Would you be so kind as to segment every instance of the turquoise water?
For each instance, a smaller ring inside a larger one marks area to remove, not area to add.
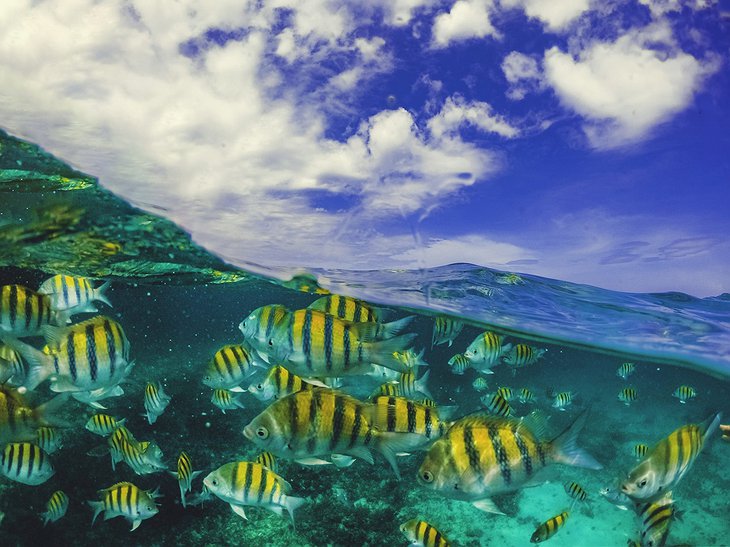
[[[464,501],[449,500],[420,486],[415,477],[424,452],[398,459],[404,480],[397,481],[387,462],[376,453],[374,466],[358,460],[350,468],[311,467],[280,460],[279,473],[292,484],[292,494],[308,500],[296,514],[296,528],[288,520],[258,508],[247,509],[247,522],[216,497],[198,506],[181,508],[177,481],[166,473],[138,476],[123,463],[113,473],[108,456],[91,456],[105,440],[83,429],[92,409],[73,400],[66,405],[65,416],[74,426],[61,432],[64,445],[52,458],[57,474],[40,486],[24,486],[0,477],[0,511],[5,514],[0,530],[3,545],[407,545],[398,526],[413,517],[427,520],[457,545],[527,545],[537,525],[571,505],[562,483],[573,479],[589,493],[594,516],[576,507],[566,525],[549,542],[553,545],[625,545],[628,538],[637,538],[636,516],[609,503],[597,493],[635,465],[632,446],[640,442],[652,445],[683,424],[701,421],[719,411],[730,417],[730,301],[726,296],[701,300],[678,294],[628,295],[528,276],[510,277],[483,268],[457,266],[417,272],[313,272],[322,286],[390,306],[396,318],[419,311],[408,331],[418,334],[413,347],[424,348],[431,372],[428,385],[438,405],[457,405],[457,417],[480,409],[479,395],[471,385],[477,374],[471,369],[463,376],[452,375],[446,361],[487,327],[503,332],[511,343],[526,342],[548,350],[539,362],[515,372],[502,363],[488,376],[489,386],[530,387],[553,435],[563,429],[585,408],[591,413],[578,442],[605,466],[595,471],[557,465],[541,477],[548,481],[493,499],[505,515],[486,514]],[[221,285],[139,285],[116,279],[108,293],[114,309],[101,305],[99,310],[120,322],[125,329],[137,364],[124,387],[125,396],[105,400],[110,415],[127,419],[127,426],[139,440],[155,440],[164,451],[164,460],[172,470],[180,450],[188,451],[194,468],[208,472],[230,461],[253,460],[260,451],[242,435],[242,428],[266,406],[245,393],[245,409],[223,414],[209,402],[211,391],[200,382],[205,364],[221,345],[240,342],[239,323],[253,308],[278,302],[292,309],[304,308],[318,297],[261,281]],[[730,446],[715,434],[673,494],[684,519],[673,523],[668,545],[727,545]],[[131,533],[129,523],[121,518],[91,524],[92,511],[85,502],[98,498],[96,491],[126,479],[145,489],[161,488],[160,512]],[[429,347],[435,311],[445,311],[470,320],[452,346]],[[173,401],[153,426],[142,417],[144,383],[159,380]],[[62,488],[71,499],[66,517],[43,528],[39,516],[52,492]],[[19,283],[36,288],[46,276],[36,272],[4,269],[0,284]],[[546,392],[570,390],[579,396],[563,413],[553,408]],[[698,397],[683,405],[671,394],[680,383],[694,386]],[[638,398],[630,407],[617,400],[617,393],[628,384],[638,389]],[[628,383],[616,375],[616,368],[629,359],[638,366]],[[377,385],[356,381],[344,387],[361,398]],[[46,382],[31,395],[33,403],[46,401],[51,395]],[[534,407],[515,403],[516,414],[525,415]],[[193,492],[201,492],[202,476],[194,481]]]

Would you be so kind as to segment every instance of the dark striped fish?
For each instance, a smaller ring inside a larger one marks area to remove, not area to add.
[[[638,396],[637,390],[632,387],[625,387],[620,391],[618,395],[618,399],[623,402],[628,407],[632,402],[636,400]]]
[[[149,424],[154,424],[159,416],[163,414],[165,410],[171,401],[171,397],[165,393],[160,383],[150,383],[148,382],[145,387],[144,396],[144,407],[146,412],[146,416]]]
[[[590,515],[592,516],[593,512],[588,499],[588,495],[584,488],[574,481],[564,482],[564,488],[566,492],[573,500],[573,502],[570,509],[572,510],[576,502],[582,502]]]
[[[625,380],[635,372],[636,365],[632,362],[623,362],[617,370],[617,376],[618,376]]]
[[[142,490],[130,482],[120,482],[100,491],[101,501],[89,501],[88,503],[94,511],[92,526],[100,513],[105,512],[104,520],[121,516],[132,522],[131,532],[135,530],[143,520],[153,517],[159,510],[154,500],[158,492],[151,492]]]
[[[208,364],[203,379],[203,384],[214,389],[227,389],[235,391],[244,391],[238,386],[253,375],[261,368],[267,368],[266,364],[259,357],[252,348],[245,344],[227,345],[218,350]]]
[[[20,341],[14,341],[10,344],[17,350],[30,365],[24,386],[30,391],[47,378],[51,378],[51,389],[57,392],[107,390],[116,386],[127,376],[134,364],[129,361],[129,342],[122,328],[115,320],[102,316],[98,316],[86,321],[63,328],[44,327],[44,333],[48,343],[42,352]]]
[[[488,387],[488,383],[485,377],[479,376],[472,382],[472,386],[476,391],[480,392],[484,391],[489,388]]]
[[[632,452],[635,457],[639,459],[644,457],[648,454],[649,448],[646,444],[637,444],[633,446]]]
[[[364,374],[371,370],[371,364],[378,364],[403,373],[408,368],[395,358],[393,354],[404,350],[417,334],[407,334],[384,340],[375,340],[376,330],[379,324],[369,323],[352,323],[320,311],[305,309],[289,313],[289,320],[280,324],[274,331],[269,341],[272,353],[292,371],[305,376],[326,377]]]
[[[540,349],[523,343],[519,343],[514,346],[507,352],[503,356],[503,362],[514,368],[519,368],[534,364],[546,353],[546,349]]]
[[[284,305],[268,305],[253,310],[239,325],[239,329],[242,333],[246,342],[252,345],[255,349],[264,354],[269,350],[269,341],[273,335],[275,329],[280,323],[289,321],[289,311]]]
[[[43,326],[53,324],[57,319],[51,308],[51,300],[48,296],[41,294],[21,285],[8,285],[0,287],[0,333],[4,332],[19,337],[39,335]]]
[[[520,402],[524,404],[534,402],[534,395],[531,390],[525,387],[520,389],[519,394],[519,398]]]
[[[494,394],[482,396],[480,400],[489,413],[497,416],[508,417],[513,414],[513,410],[509,403],[499,392],[495,392]]]
[[[448,343],[448,347],[452,346],[453,342],[463,329],[464,324],[462,321],[446,316],[439,316],[435,317],[432,335],[432,342],[431,347],[437,346],[443,344]]]
[[[393,357],[404,365],[410,369],[418,370],[418,367],[424,366],[425,367],[429,366],[429,364],[423,360],[425,349],[421,349],[418,353],[411,348],[406,349],[406,350],[398,352],[394,352]]]
[[[464,352],[464,356],[473,362],[473,367],[482,373],[489,373],[490,369],[498,362],[501,356],[511,350],[513,344],[508,344],[502,345],[505,337],[490,331],[485,331],[476,337]]]
[[[680,427],[652,448],[648,456],[633,469],[621,486],[621,491],[637,502],[650,502],[659,499],[667,492],[673,490],[690,469],[704,446],[706,440],[718,427],[723,414],[719,413],[710,417],[701,424],[690,424]]]
[[[57,521],[66,515],[69,503],[69,498],[63,491],[59,490],[53,493],[46,504],[46,512],[42,513],[41,516],[44,520],[44,526],[51,522]]]
[[[503,386],[502,387],[498,387],[496,393],[503,397],[506,401],[510,402],[515,398],[515,394],[512,388]]]
[[[472,368],[472,361],[463,354],[456,354],[449,359],[448,363],[450,367],[451,373],[458,375],[463,375],[467,369]]]
[[[244,403],[240,401],[241,394],[233,394],[231,391],[223,389],[215,389],[211,397],[211,402],[225,414],[227,410],[233,410],[243,408],[245,408]]]
[[[400,530],[412,546],[435,547],[449,547],[451,543],[436,528],[424,521],[413,519],[404,523],[400,526]]]
[[[637,516],[641,524],[640,543],[641,547],[662,547],[665,545],[670,532],[671,525],[674,520],[680,517],[681,513],[676,510],[671,491],[665,494],[662,498],[652,503],[642,503],[636,504],[635,508]]]
[[[673,392],[673,396],[679,399],[680,403],[685,403],[689,400],[695,398],[697,394],[695,388],[687,385],[681,385]]]
[[[270,368],[265,378],[259,383],[250,385],[248,391],[261,401],[269,401],[273,399],[279,399],[292,393],[307,389],[311,389],[316,386],[323,387],[328,387],[318,381],[309,379],[306,380],[291,372],[283,366],[278,365]]]
[[[293,523],[295,510],[305,503],[306,499],[289,495],[291,487],[287,481],[268,468],[259,463],[240,461],[226,464],[207,475],[204,480],[205,488],[223,501],[229,504],[234,513],[247,520],[243,506],[252,506],[263,507],[281,516],[285,509],[289,514]]]
[[[549,519],[540,525],[531,536],[531,543],[539,543],[552,537],[562,528],[569,517],[569,511],[564,511],[559,514]]]
[[[381,321],[383,314],[381,310],[361,300],[346,296],[334,295],[327,295],[316,300],[307,308],[321,311],[355,323],[364,322],[368,322],[372,323]]]
[[[565,391],[553,395],[553,402],[552,406],[562,411],[565,411],[567,407],[571,405],[575,394],[571,391]]]
[[[434,407],[427,406],[403,397],[387,396],[378,396],[373,401],[371,420],[372,424],[382,432],[395,433],[408,433],[409,446],[401,447],[407,450],[415,450],[426,445],[434,440],[443,436],[450,426],[450,422],[443,421],[439,416],[439,410]]]
[[[378,386],[370,395],[369,399],[373,399],[380,396],[403,396],[400,384],[397,382],[387,382]]]
[[[109,280],[95,289],[90,279],[83,277],[76,277],[59,274],[48,279],[41,284],[38,292],[47,295],[51,301],[51,308],[55,311],[64,311],[68,315],[87,312],[94,313],[98,311],[93,305],[94,301],[101,302],[111,307],[111,304],[104,294],[110,284]]]
[[[156,443],[146,441],[142,442],[137,441],[129,430],[125,426],[120,426],[113,432],[108,441],[112,463],[112,469],[116,470],[116,464],[123,460],[135,473],[140,475],[158,472],[165,469],[166,465],[162,461],[162,451]]]
[[[37,445],[27,442],[7,444],[0,454],[0,472],[9,479],[27,485],[38,485],[44,483],[56,473],[48,455]]]
[[[183,507],[186,507],[186,493],[190,491],[192,487],[192,481],[203,472],[201,471],[193,471],[191,460],[187,453],[183,451],[180,454],[177,461],[177,471],[171,473],[178,481],[180,490],[181,502]]]
[[[245,437],[256,444],[260,449],[269,451],[278,457],[289,459],[308,465],[319,465],[330,463],[319,457],[335,454],[344,454],[373,463],[372,449],[378,450],[389,462],[398,476],[399,474],[395,457],[396,453],[405,451],[411,441],[408,435],[393,436],[380,431],[370,423],[370,406],[340,392],[318,387],[311,390],[297,392],[276,401],[251,421],[243,430]]]
[[[400,395],[413,399],[419,397],[433,398],[427,386],[428,378],[430,374],[428,370],[422,375],[420,379],[416,379],[417,371],[416,369],[410,369],[401,373],[398,382],[400,390]]]
[[[85,429],[97,435],[104,436],[109,436],[118,428],[124,425],[127,419],[118,420],[112,416],[104,414],[94,414],[89,419],[85,425]]]
[[[26,373],[24,364],[19,354],[9,346],[0,344],[0,384],[10,383],[13,385],[20,385],[24,382]]]
[[[276,457],[272,453],[267,451],[263,451],[256,458],[255,462],[260,464],[266,468],[274,472],[274,473],[278,473],[278,465]]]
[[[43,449],[46,453],[51,454],[62,448],[62,439],[56,429],[49,427],[41,427],[37,430],[35,442],[38,446]]]
[[[17,441],[32,440],[36,439],[36,430],[43,426],[68,427],[67,423],[58,417],[61,407],[68,397],[60,395],[36,408],[29,407],[24,398],[16,389],[0,385],[0,447],[7,442]]]
[[[535,477],[538,472],[553,463],[558,463],[600,470],[600,465],[592,457],[577,446],[577,437],[586,422],[587,414],[583,413],[562,433],[552,441],[540,441],[533,432],[542,426],[538,416],[534,414],[520,420],[480,414],[468,416],[454,422],[445,435],[431,445],[418,472],[418,480],[424,485],[449,497],[471,502],[481,510],[500,513],[491,500],[492,496],[518,490]]]

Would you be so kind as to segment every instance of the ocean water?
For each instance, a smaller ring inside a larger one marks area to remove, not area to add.
[[[428,386],[437,404],[456,406],[455,418],[483,410],[472,369],[461,376],[452,374],[447,361],[487,328],[505,336],[505,343],[527,343],[548,351],[537,363],[514,371],[501,363],[486,378],[490,387],[528,388],[536,395],[534,404],[513,403],[518,417],[538,409],[547,420],[547,437],[557,435],[584,411],[589,415],[577,443],[604,465],[599,471],[556,465],[546,471],[539,482],[493,499],[504,515],[484,513],[467,502],[449,499],[420,485],[415,477],[426,451],[399,458],[402,481],[378,453],[372,466],[358,459],[351,467],[311,466],[279,460],[279,474],[292,484],[292,494],[308,500],[296,513],[296,523],[260,508],[249,508],[246,522],[215,496],[200,505],[181,507],[177,480],[166,472],[138,476],[123,462],[113,472],[104,441],[82,427],[95,410],[72,399],[61,412],[72,427],[59,431],[64,446],[50,457],[57,473],[42,485],[28,486],[0,477],[0,545],[299,545],[375,546],[408,544],[398,526],[414,517],[430,522],[456,545],[528,545],[536,526],[572,505],[562,483],[575,480],[587,491],[592,512],[578,504],[549,544],[566,546],[623,545],[638,537],[639,523],[634,511],[618,508],[599,494],[600,489],[612,485],[638,462],[631,452],[635,443],[655,444],[682,425],[700,422],[720,411],[730,423],[730,295],[699,299],[681,294],[624,294],[565,282],[459,264],[429,270],[356,272],[314,270],[294,276],[253,264],[246,271],[227,264],[194,245],[183,231],[166,221],[140,211],[105,192],[92,177],[74,171],[31,144],[0,133],[0,286],[18,283],[34,289],[56,272],[113,281],[107,294],[114,308],[99,304],[100,312],[118,321],[126,331],[136,365],[124,385],[124,396],[104,400],[108,413],[122,419],[139,440],[155,440],[164,452],[163,460],[172,471],[180,451],[189,453],[194,468],[205,474],[228,462],[253,460],[260,451],[241,434],[244,426],[267,407],[249,394],[242,395],[246,408],[223,413],[210,402],[211,390],[201,382],[206,364],[219,347],[242,341],[239,323],[256,307],[277,303],[294,310],[304,308],[326,291],[355,296],[392,310],[390,319],[416,315],[406,331],[416,334],[412,347],[423,352],[430,371]],[[682,519],[672,522],[668,545],[729,545],[730,446],[715,432],[673,494]],[[133,532],[122,517],[91,524],[93,512],[86,501],[98,499],[97,490],[127,480],[146,490],[160,489],[159,512]],[[142,416],[144,385],[159,380],[173,401],[153,426]],[[452,345],[430,346],[435,315],[464,319],[466,325]],[[51,493],[60,488],[71,498],[66,517],[44,527],[40,516]],[[355,377],[341,388],[364,400],[378,383]],[[574,403],[560,412],[547,394],[561,391],[577,393]],[[32,407],[53,396],[47,381],[26,396]],[[697,397],[683,404],[671,394],[682,383],[696,388]],[[637,389],[638,399],[627,407],[616,396],[627,385]],[[628,361],[636,363],[636,371],[626,382],[615,374],[618,367]],[[202,490],[202,475],[193,482],[194,494]],[[40,348],[43,338],[29,338],[25,340]],[[93,315],[74,315],[75,323]],[[22,160],[23,170],[9,169]]]

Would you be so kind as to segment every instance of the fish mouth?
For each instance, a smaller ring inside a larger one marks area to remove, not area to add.
[[[253,429],[250,425],[248,425],[244,427],[243,432],[244,437],[249,440],[252,440],[254,436]]]

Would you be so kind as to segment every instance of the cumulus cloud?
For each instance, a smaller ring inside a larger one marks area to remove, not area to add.
[[[511,51],[503,60],[501,67],[507,81],[510,85],[507,91],[508,98],[515,100],[521,100],[530,92],[542,88],[542,75],[538,61],[534,58],[525,54],[515,51]]]
[[[590,4],[590,0],[502,0],[501,5],[506,8],[522,8],[528,17],[538,19],[548,29],[552,31],[562,31],[580,15],[589,10]]]
[[[457,0],[448,12],[441,13],[435,17],[432,32],[432,45],[437,48],[443,48],[454,42],[488,36],[499,37],[499,33],[492,24],[489,11],[493,8],[493,0]]]
[[[702,61],[678,49],[673,42],[670,28],[663,24],[656,24],[630,31],[613,42],[594,42],[575,56],[553,47],[546,51],[544,58],[545,79],[564,104],[587,119],[584,129],[591,143],[598,147],[616,147],[639,140],[659,124],[687,107],[702,84],[703,77],[715,69],[714,61]]]
[[[438,139],[446,135],[453,135],[461,126],[468,125],[474,127],[482,131],[499,135],[506,138],[514,138],[519,134],[519,130],[511,125],[501,116],[494,114],[492,108],[488,103],[477,101],[467,101],[462,97],[457,95],[447,98],[440,112],[428,121],[428,127],[432,135]]]

